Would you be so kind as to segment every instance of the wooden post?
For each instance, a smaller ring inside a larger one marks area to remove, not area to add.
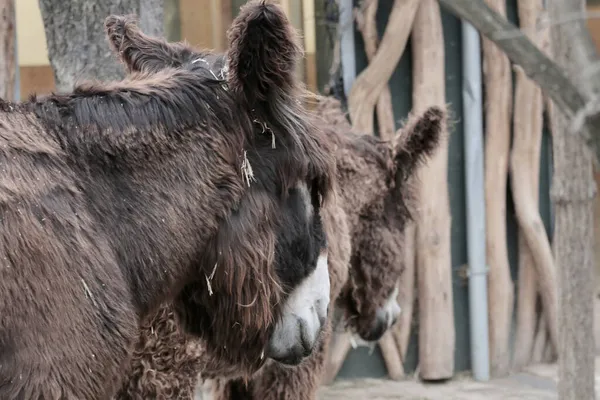
[[[488,289],[489,320],[490,370],[492,376],[503,376],[509,372],[509,338],[513,311],[514,291],[508,258],[506,235],[506,197],[511,126],[512,91],[511,66],[507,57],[498,47],[486,38],[483,38],[483,64],[485,91],[485,118],[486,122],[485,145],[485,177],[486,227],[486,250],[489,268]],[[505,0],[486,0],[489,6],[505,16],[506,12]]]
[[[15,9],[13,0],[0,0],[0,91],[0,98],[7,100],[15,100],[15,90],[16,68],[16,58]]]
[[[332,337],[323,370],[326,371],[321,382],[325,385],[329,385],[333,383],[346,358],[347,354],[351,348],[351,338],[352,334],[349,332],[344,332],[342,333],[332,333]]]
[[[413,20],[420,0],[395,0],[385,31],[376,54],[368,66],[362,71],[353,84],[348,101],[350,117],[355,131],[369,133],[374,133],[374,110],[381,93],[390,79],[403,52],[409,36],[411,25],[406,23]]]
[[[211,9],[211,4],[212,0],[180,0],[179,8],[180,12],[181,30],[181,40],[185,39],[193,45],[205,49],[209,49],[213,48],[212,12],[206,12]]]
[[[420,375],[422,379],[431,380],[447,379],[453,377],[454,367],[455,335],[453,304],[450,231],[451,223],[447,178],[448,148],[448,136],[444,134],[438,149],[429,162],[419,170],[420,188],[419,198],[421,208],[416,222],[417,230],[417,264],[419,311],[419,355]],[[431,106],[446,107],[444,45],[440,9],[436,0],[421,0],[416,16],[412,35],[413,71],[413,112],[419,113]]]
[[[519,263],[517,324],[513,365],[518,371],[529,362],[532,355],[537,317],[536,306],[538,287],[538,275],[535,270],[554,271],[551,249],[538,209],[539,171],[543,125],[543,100],[541,91],[537,85],[527,77],[522,69],[516,68],[516,85],[514,111],[514,141],[510,159],[511,182],[520,230],[519,235]],[[544,32],[539,32],[536,27],[543,8],[542,0],[519,0],[518,7],[521,28],[538,47],[542,41]],[[535,256],[532,247],[528,244],[526,230],[533,233],[528,236],[535,239],[538,243],[536,247],[546,252],[546,257]],[[556,339],[556,310],[545,310],[553,319],[553,338]],[[547,325],[545,321],[541,321],[538,329],[545,330]],[[539,340],[545,339],[546,334],[539,334]],[[548,265],[535,265],[541,262],[551,263]],[[537,346],[544,349],[544,342]],[[556,293],[555,285],[551,290]]]
[[[302,9],[302,3],[297,0],[280,0],[279,3],[290,22],[299,32],[303,32]],[[297,73],[301,80],[305,82],[305,66],[303,63],[299,63],[297,67]]]
[[[384,359],[389,378],[392,380],[400,380],[404,375],[404,369],[398,348],[394,339],[392,331],[390,330],[384,334],[378,343]]]
[[[315,0],[303,0],[302,5],[303,29],[305,56],[305,82],[309,90],[313,91],[314,93],[318,93],[317,80],[317,70],[316,47],[316,32],[315,9]]]
[[[368,62],[371,62],[376,54],[379,43],[377,28],[376,17],[378,6],[378,0],[372,0],[364,3],[361,9],[356,15],[357,26],[363,38],[365,50]],[[377,119],[380,137],[386,140],[392,139],[395,132],[395,121],[393,112],[391,92],[387,83],[382,89],[376,104]],[[406,21],[402,22],[412,27],[413,20]]]
[[[232,11],[232,4],[231,0],[211,0],[211,27],[212,47],[218,51],[225,51],[227,47],[226,33],[233,20]]]
[[[394,327],[392,328],[401,359],[404,364],[406,358],[412,325],[415,294],[415,284],[416,272],[415,268],[416,260],[416,254],[415,250],[416,240],[416,226],[412,221],[405,227],[404,256],[404,270],[398,284],[399,290],[397,300],[402,310],[398,321]]]

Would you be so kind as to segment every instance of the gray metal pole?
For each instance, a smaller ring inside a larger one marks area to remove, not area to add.
[[[349,96],[352,85],[356,77],[355,41],[354,34],[353,0],[339,0],[339,18],[338,33],[340,36],[340,43],[341,61],[343,74],[344,90],[346,96]]]
[[[473,26],[463,20],[462,25],[463,82],[462,99],[463,97],[464,138],[466,173],[467,240],[468,244],[470,332],[472,373],[475,379],[481,381],[490,380],[488,322],[487,275],[485,234],[484,150],[483,141],[483,120],[481,47],[479,34]]]

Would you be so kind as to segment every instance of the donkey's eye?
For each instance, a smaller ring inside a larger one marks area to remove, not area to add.
[[[310,191],[311,197],[311,202],[315,210],[319,210],[321,208],[322,202],[322,195],[319,189],[319,185],[313,180],[313,181],[308,183],[309,193]]]

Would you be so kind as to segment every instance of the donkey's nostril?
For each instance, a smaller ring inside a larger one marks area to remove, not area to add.
[[[326,324],[327,318],[326,316],[319,316],[319,322],[322,329],[325,325]]]
[[[307,357],[311,355],[312,351],[312,345],[309,343],[303,341],[303,354],[302,352],[303,357]]]
[[[389,317],[388,322],[389,320],[388,327],[388,328],[393,326],[397,321],[397,315],[393,314],[389,314],[388,317]]]
[[[308,321],[300,321],[299,325],[301,338],[301,343],[304,350],[305,355],[309,355],[312,351],[318,332],[315,327],[308,323]]]

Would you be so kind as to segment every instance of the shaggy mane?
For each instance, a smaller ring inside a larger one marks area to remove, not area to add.
[[[228,132],[236,143],[244,139],[238,136],[249,130],[239,127],[243,124],[250,124],[237,109],[236,103],[222,86],[221,82],[215,79],[201,67],[193,71],[169,69],[151,75],[138,72],[125,81],[108,83],[88,82],[81,84],[70,94],[54,94],[38,98],[34,96],[21,106],[32,112],[49,128],[63,147],[78,151],[88,156],[103,154],[113,156],[126,156],[131,152],[144,151],[145,155],[164,153],[181,141],[194,138],[197,129]]]
[[[300,164],[308,169],[308,183],[316,186],[316,191],[322,195],[321,203],[326,202],[333,191],[335,171],[335,161],[329,156],[333,151],[322,131],[314,124],[313,117],[299,101],[309,94],[295,74],[295,66],[302,54],[298,38],[280,7],[267,1],[255,0],[244,5],[228,33],[230,49],[226,55],[196,50],[184,43],[168,43],[145,34],[138,28],[135,16],[109,16],[105,22],[105,30],[110,47],[115,51],[126,68],[134,74],[171,70],[174,65],[201,75],[205,81],[211,82],[217,94],[211,100],[221,103],[220,115],[216,115],[216,121],[227,124],[235,118],[248,133],[248,142],[260,143],[261,151],[281,158],[281,173],[290,174],[289,168],[297,169]],[[258,172],[264,161],[249,151],[247,155],[253,170]],[[290,186],[285,183],[279,190],[285,195]],[[295,171],[296,176],[306,174],[307,170]],[[283,178],[284,183],[294,180]],[[227,96],[228,102],[222,102]]]

